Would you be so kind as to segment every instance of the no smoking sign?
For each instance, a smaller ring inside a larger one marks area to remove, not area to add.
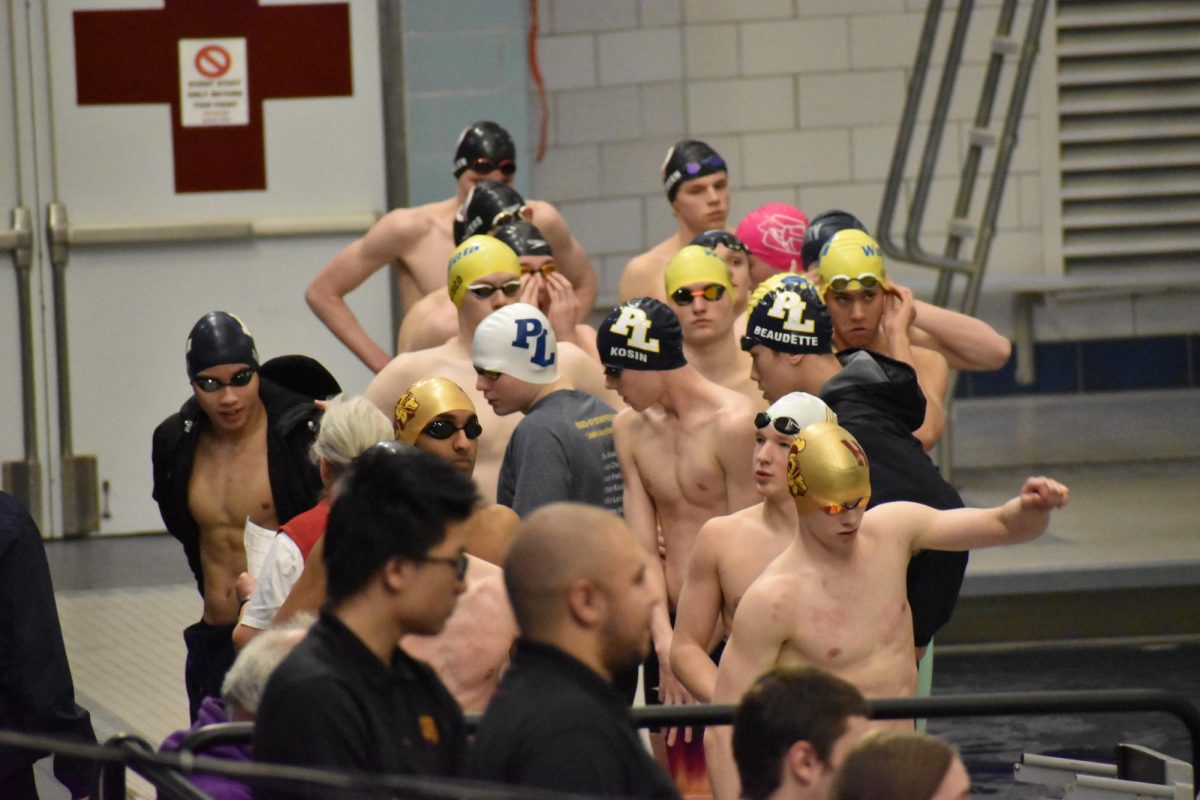
[[[246,38],[222,38],[218,39],[179,39],[180,103],[182,127],[228,126],[247,125],[249,121]]]

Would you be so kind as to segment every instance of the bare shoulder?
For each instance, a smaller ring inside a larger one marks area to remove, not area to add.
[[[734,620],[734,628],[751,626],[772,629],[783,629],[798,618],[796,583],[800,579],[788,571],[771,568],[772,564],[747,589],[740,602]]]
[[[545,233],[546,226],[566,225],[564,219],[559,211],[549,202],[538,200],[529,200],[525,203],[532,213],[533,224]]]
[[[675,249],[675,241],[673,236],[649,250],[631,259],[624,268],[620,281],[619,296],[622,301],[641,296],[665,297],[665,289],[663,285],[663,272]]]
[[[915,363],[914,367],[920,371],[933,370],[944,372],[948,372],[948,364],[947,360],[943,354],[937,350],[922,346],[914,346],[911,348]]]
[[[411,384],[423,377],[431,376],[441,361],[440,356],[445,346],[432,349],[402,353],[393,358],[371,381],[364,392],[364,396],[387,414],[391,414],[398,399]]]

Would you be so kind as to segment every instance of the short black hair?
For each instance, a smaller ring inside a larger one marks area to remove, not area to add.
[[[779,787],[784,756],[796,741],[808,741],[821,762],[827,762],[834,745],[846,731],[848,717],[869,715],[867,703],[856,687],[833,675],[814,667],[777,667],[759,678],[742,699],[734,715],[733,750],[743,789],[743,795],[751,800],[765,800]]]
[[[327,597],[335,603],[346,599],[363,587],[374,573],[395,557],[419,559],[444,540],[447,524],[466,520],[480,499],[474,483],[448,462],[397,442],[381,442],[365,450],[355,461],[337,489],[326,529],[324,555],[328,573]]]

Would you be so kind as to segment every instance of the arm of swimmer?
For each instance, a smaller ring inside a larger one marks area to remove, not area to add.
[[[534,211],[534,223],[545,235],[552,250],[557,267],[573,286],[579,303],[577,322],[583,322],[588,318],[596,302],[599,284],[596,272],[583,247],[571,234],[562,215],[551,204],[532,200],[530,204]]]
[[[925,450],[931,449],[941,437],[945,425],[944,406],[944,397],[948,383],[948,370],[945,359],[936,351],[913,348],[910,339],[910,329],[915,313],[913,294],[907,287],[896,286],[885,296],[886,306],[883,319],[883,327],[891,356],[912,366],[916,372],[918,382],[926,399],[926,411],[924,423],[913,433]]]
[[[637,297],[646,296],[654,297],[666,291],[662,286],[655,287],[653,264],[649,261],[649,254],[643,254],[629,261],[622,273],[619,284],[618,298],[621,303]]]
[[[752,410],[742,414],[723,415],[721,422],[721,446],[718,452],[718,457],[725,474],[726,494],[728,509],[726,513],[732,513],[759,503],[761,499],[753,481],[753,474],[749,466],[753,463],[755,442],[753,421],[754,415]]]
[[[967,315],[917,300],[915,304],[916,312],[913,335],[914,344],[936,350],[946,358],[950,368],[958,370],[983,371],[1000,369],[1007,363],[1011,354],[1011,343],[987,323]]]
[[[302,573],[276,614],[274,620],[275,625],[281,623],[300,613],[307,612],[316,613],[324,603],[326,598],[326,571],[323,553],[324,541],[323,535],[315,544],[311,550]]]
[[[378,372],[390,361],[390,356],[365,331],[343,298],[378,270],[405,250],[415,232],[411,210],[401,209],[388,213],[362,237],[346,247],[321,269],[308,285],[304,296],[310,308],[334,335],[374,372]]]
[[[780,613],[779,602],[763,584],[757,584],[747,591],[739,606],[728,642],[719,665],[712,700],[713,704],[736,704],[757,678],[776,664],[785,635],[774,621]],[[732,726],[713,726],[705,730],[704,746],[710,780],[716,800],[737,800],[740,796],[740,781],[732,750]],[[790,617],[785,608],[782,618]]]
[[[674,673],[699,702],[711,702],[718,669],[707,649],[720,620],[723,597],[718,573],[717,544],[721,536],[730,533],[718,518],[705,523],[699,532],[689,560],[687,574],[679,596],[675,625],[673,632],[670,659]]]
[[[903,515],[895,520],[897,528],[911,532],[912,550],[936,550],[957,551],[1019,543],[1037,538],[1046,530],[1051,511],[1066,505],[1069,499],[1069,489],[1057,481],[1041,476],[1027,478],[1019,495],[1000,506],[983,509],[968,508],[939,511],[915,504],[903,503],[895,510]],[[885,504],[881,509],[888,509],[893,504]]]

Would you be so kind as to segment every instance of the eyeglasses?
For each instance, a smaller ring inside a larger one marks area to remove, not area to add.
[[[496,381],[501,377],[502,373],[497,371],[487,370],[477,366],[473,367],[477,375],[491,381]]]
[[[206,393],[214,393],[227,386],[236,387],[244,387],[250,383],[257,370],[250,368],[246,368],[235,373],[227,383],[211,376],[197,376],[193,378],[193,383],[202,391]]]
[[[480,299],[488,299],[497,291],[501,291],[505,297],[511,298],[516,296],[522,287],[519,279],[513,279],[499,286],[482,283],[468,286],[468,291],[476,297]]]
[[[672,292],[671,298],[675,304],[683,306],[692,304],[696,298],[701,297],[710,302],[720,300],[725,292],[725,287],[720,284],[710,284],[701,289],[689,289],[685,287],[681,287]]]
[[[683,171],[688,175],[695,175],[701,171],[704,167],[713,167],[719,169],[726,169],[726,164],[722,158],[717,155],[713,155],[696,162],[691,162],[686,165]]]
[[[792,418],[785,416],[781,416],[773,418],[766,412],[759,412],[756,416],[754,422],[756,429],[760,430],[771,424],[780,433],[793,436],[799,433],[801,429],[798,423]]]
[[[469,565],[469,560],[466,551],[460,551],[458,555],[454,557],[434,557],[430,556],[412,557],[411,560],[420,563],[427,563],[442,564],[450,566],[454,569],[456,579],[460,581],[464,579],[467,573]]]
[[[621,367],[605,365],[604,368],[604,373],[606,377],[616,379],[620,378],[624,370],[625,369]]]
[[[835,515],[848,510],[852,510],[857,508],[863,503],[866,498],[860,496],[860,498],[833,504],[822,506],[821,509],[826,515]]]
[[[839,275],[832,278],[828,284],[829,288],[836,292],[843,292],[848,290],[853,283],[858,283],[861,288],[867,290],[874,289],[879,286],[881,282],[878,276],[871,273],[864,273],[856,278],[852,278],[844,275]]]
[[[437,440],[447,440],[460,431],[464,432],[468,439],[473,440],[478,438],[482,433],[482,428],[477,418],[473,415],[462,427],[456,426],[452,420],[444,417],[435,418],[421,432]]]
[[[498,162],[488,158],[481,158],[476,159],[470,163],[468,168],[477,174],[486,175],[498,170],[505,176],[510,176],[516,173],[517,168],[515,162],[510,159],[505,159]]]

